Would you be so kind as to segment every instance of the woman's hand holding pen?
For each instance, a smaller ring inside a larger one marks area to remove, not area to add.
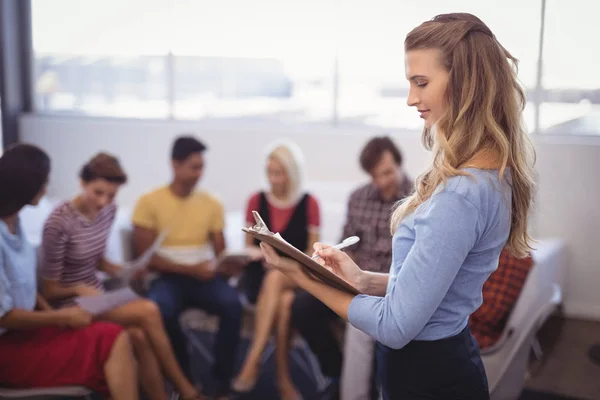
[[[363,283],[363,277],[364,273],[346,253],[327,245],[318,242],[313,245],[315,251],[314,255],[320,255],[315,261],[327,268],[360,290]],[[284,273],[294,280],[298,280],[309,276],[303,270],[298,262],[286,257],[280,257],[274,249],[269,245],[262,242],[260,246],[265,258],[265,262],[270,266]]]
[[[339,276],[358,289],[361,290],[364,273],[352,259],[349,255],[344,252],[329,245],[317,242],[313,246],[315,251],[313,256],[320,256],[314,260]]]

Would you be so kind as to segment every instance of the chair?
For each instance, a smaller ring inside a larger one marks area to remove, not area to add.
[[[0,388],[0,399],[11,399],[34,400],[43,400],[72,399],[83,399],[90,400],[94,398],[94,393],[85,387],[73,386],[63,386],[65,387],[26,389],[12,389]]]
[[[133,260],[135,255],[133,245],[133,230],[131,226],[127,226],[121,228],[118,232],[119,237],[119,241],[120,249],[119,247],[120,256],[123,261],[128,261]]]
[[[513,400],[518,398],[524,386],[529,357],[531,350],[540,352],[536,336],[538,330],[547,319],[557,308],[562,301],[562,269],[565,265],[563,257],[564,253],[562,244],[551,243],[539,252],[533,254],[535,263],[528,276],[522,291],[508,320],[504,331],[499,341],[491,347],[481,351],[481,356],[488,378],[491,400]]]
[[[493,349],[482,354],[482,358],[488,378],[491,400],[514,400],[519,398],[524,386],[526,373],[529,362],[529,357],[536,344],[536,334],[540,327],[558,306],[562,300],[562,292],[556,284],[548,301],[536,310],[531,310],[530,318],[521,325],[518,330],[513,330],[499,348]]]

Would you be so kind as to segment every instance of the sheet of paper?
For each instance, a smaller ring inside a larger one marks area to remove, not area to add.
[[[124,280],[129,281],[134,274],[138,271],[147,267],[152,258],[154,254],[160,247],[162,243],[167,236],[169,230],[163,230],[158,236],[153,243],[141,256],[136,259],[132,261],[126,262],[123,265],[123,270],[119,277]]]
[[[131,288],[127,287],[95,296],[89,296],[79,297],[75,299],[76,303],[83,309],[95,316],[106,312],[140,298]]]
[[[190,266],[207,261],[213,260],[215,257],[213,247],[209,244],[198,246],[179,246],[161,247],[157,250],[157,254],[164,258],[180,265]]]

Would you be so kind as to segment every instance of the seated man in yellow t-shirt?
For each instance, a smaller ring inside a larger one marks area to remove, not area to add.
[[[204,168],[203,154],[207,147],[193,137],[180,137],[175,141],[172,151],[172,163],[174,178],[171,183],[141,197],[136,206],[133,216],[135,251],[140,254],[150,247],[157,235],[166,230],[167,236],[151,261],[151,270],[158,272],[160,276],[152,282],[148,297],[158,304],[178,360],[186,374],[191,377],[186,341],[179,323],[179,316],[186,308],[200,308],[219,317],[220,324],[215,343],[214,355],[215,363],[213,371],[218,390],[217,398],[227,398],[239,341],[242,316],[242,306],[237,293],[223,278],[215,274],[215,257],[224,251],[224,211],[219,201],[208,193],[194,190]]]

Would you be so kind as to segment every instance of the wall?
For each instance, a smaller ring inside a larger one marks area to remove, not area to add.
[[[600,197],[600,140],[589,138],[588,144],[581,140],[563,141],[553,138],[536,142],[537,156],[537,168],[539,175],[538,197],[535,212],[535,233],[540,237],[560,237],[566,240],[570,263],[567,272],[566,299],[566,310],[570,315],[600,319],[600,291],[598,287],[600,283],[600,208],[598,204]]]
[[[119,156],[131,178],[119,195],[118,203],[131,207],[140,194],[170,180],[169,151],[174,137],[181,132],[194,132],[208,144],[207,169],[202,186],[220,195],[228,211],[242,211],[248,195],[263,183],[264,148],[271,140],[290,138],[296,141],[305,153],[308,187],[321,198],[324,216],[336,213],[335,221],[343,217],[341,210],[348,192],[359,183],[367,179],[357,164],[357,155],[368,136],[377,132],[354,129],[336,129],[320,126],[262,126],[258,124],[202,124],[191,122],[123,120],[24,116],[21,121],[21,140],[43,146],[54,160],[49,192],[52,197],[67,198],[73,196],[78,190],[77,169],[95,152],[105,150]],[[558,237],[566,240],[570,257],[565,293],[567,314],[600,320],[600,291],[596,288],[600,280],[600,211],[596,204],[600,196],[600,137],[538,137],[535,141],[538,157],[539,191],[532,223],[534,235],[539,238]],[[405,154],[407,172],[414,177],[428,162],[428,153],[422,149],[418,131],[393,134]],[[326,227],[325,238],[332,241],[340,230],[337,223]]]
[[[326,183],[323,188],[347,184],[353,185],[368,178],[360,170],[357,160],[359,151],[367,139],[364,131],[347,131],[343,133],[330,129],[308,127],[302,128],[291,128],[283,126],[279,129],[246,124],[242,127],[234,127],[217,124],[199,127],[195,123],[155,121],[36,117],[26,116],[21,121],[21,140],[35,143],[46,149],[51,155],[54,162],[50,181],[49,192],[52,196],[72,196],[78,189],[77,173],[80,166],[96,152],[103,150],[118,155],[131,178],[119,195],[120,204],[133,205],[140,194],[169,181],[171,174],[169,158],[171,145],[175,137],[182,132],[193,132],[208,145],[206,172],[201,184],[221,196],[228,209],[241,209],[250,193],[264,183],[264,148],[272,141],[287,138],[294,139],[305,153],[306,173],[306,182]],[[421,147],[419,132],[412,132],[397,138],[406,156],[406,168],[415,174],[425,165],[427,154]]]

